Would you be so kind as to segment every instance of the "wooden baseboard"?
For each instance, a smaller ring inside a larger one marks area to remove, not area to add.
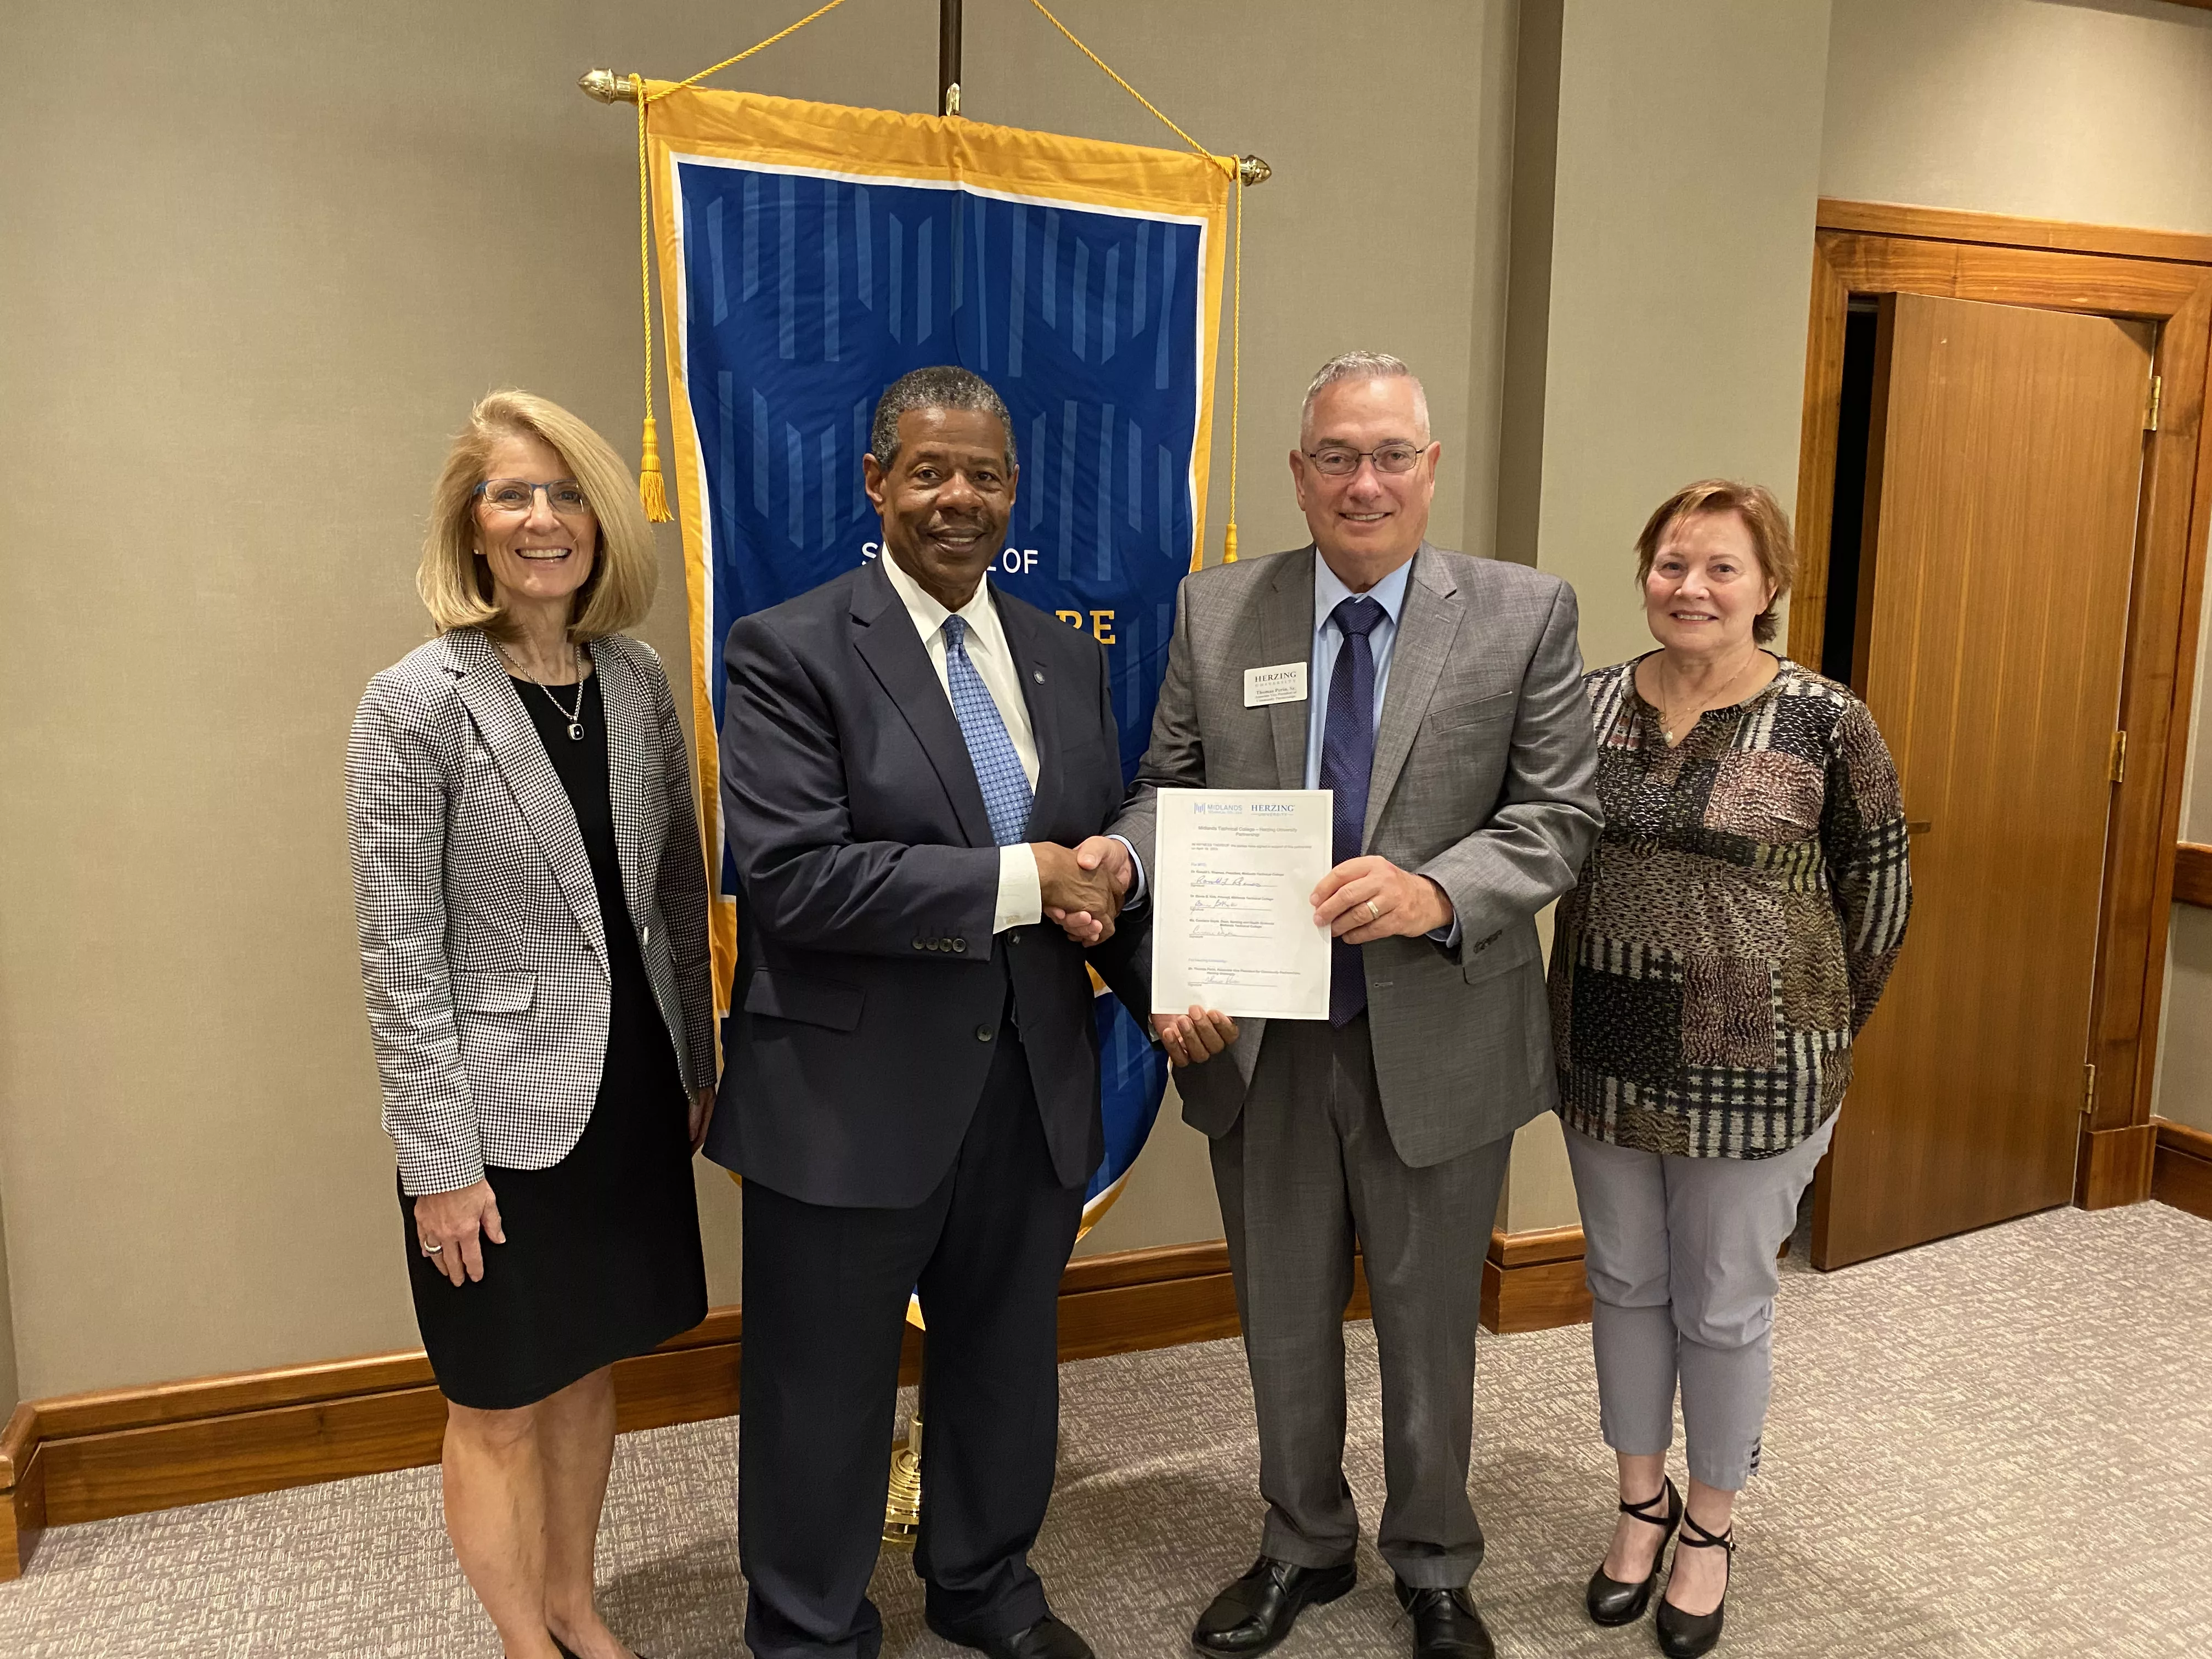
[[[1584,1277],[1583,1231],[1578,1225],[1511,1233],[1493,1231],[1483,1271],[1482,1320],[1486,1328],[1502,1334],[1515,1334],[1586,1322],[1590,1319],[1590,1299]]]
[[[2212,845],[2182,842],[2178,844],[2172,896],[2175,902],[2202,907],[2212,907]]]
[[[2083,1131],[2076,1169],[2075,1206],[2090,1211],[2139,1203],[2151,1194],[2153,1178],[2153,1162],[2157,1131],[2148,1123],[2107,1129]]]
[[[2164,1119],[2153,1120],[2156,1140],[2151,1190],[2152,1198],[2203,1218],[2212,1219],[2212,1133]]]
[[[423,1354],[415,1351],[26,1402],[15,1412],[0,1446],[0,1579],[19,1576],[44,1527],[129,1515],[434,1463],[441,1454],[446,1407]],[[1060,1303],[1060,1354],[1063,1362],[1237,1335],[1240,1329],[1226,1245],[1219,1241],[1078,1258],[1063,1274]],[[627,1432],[730,1415],[738,1411],[742,1310],[722,1307],[694,1329],[614,1368],[619,1430]],[[1484,1276],[1483,1321],[1492,1331],[1528,1331],[1588,1318],[1577,1228],[1531,1235],[1493,1235]],[[1347,1319],[1370,1316],[1366,1280],[1357,1267]],[[901,1380],[918,1378],[922,1340],[909,1331]]]

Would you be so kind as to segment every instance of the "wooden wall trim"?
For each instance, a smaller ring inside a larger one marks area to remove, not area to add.
[[[2212,845],[2184,842],[2177,843],[2172,896],[2174,902],[2201,907],[2212,907]]]
[[[2212,235],[2166,230],[2095,225],[1905,204],[1850,201],[1824,198],[1818,202],[1818,228],[1978,245],[2098,254],[2185,264],[2212,264]]]
[[[416,1350],[48,1399],[19,1405],[0,1440],[0,1579],[18,1576],[42,1528],[417,1466],[438,1461],[446,1412],[424,1355]],[[1240,1327],[1224,1240],[1079,1257],[1064,1273],[1060,1302],[1060,1355],[1063,1362],[1237,1335]],[[619,1427],[623,1433],[729,1415],[738,1411],[742,1310],[725,1306],[692,1330],[615,1368]],[[1485,1268],[1483,1319],[1492,1331],[1531,1330],[1587,1318],[1579,1228],[1492,1235]],[[918,1377],[922,1340],[910,1329],[902,1359],[902,1382]],[[1357,1270],[1347,1319],[1370,1313],[1364,1273]]]
[[[2156,1135],[2152,1192],[2153,1198],[2204,1219],[2212,1220],[2212,1133],[2162,1118],[2153,1120]]]

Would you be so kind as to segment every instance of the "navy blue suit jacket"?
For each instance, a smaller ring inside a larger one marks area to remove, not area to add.
[[[818,1205],[902,1208],[922,1201],[950,1170],[978,1101],[1010,1007],[1025,1050],[1055,1171],[1063,1186],[1086,1182],[1103,1155],[1094,997],[1085,953],[1049,921],[994,935],[1000,856],[964,738],[911,618],[884,573],[873,562],[735,624],[727,639],[720,781],[726,836],[738,878],[739,948],[719,1103],[705,1150],[718,1163],[784,1194]],[[1025,692],[1040,763],[1027,840],[1072,845],[1106,829],[1125,793],[1105,654],[1099,643],[1000,590],[994,599]],[[1138,915],[1088,958],[1140,1020],[1148,1002]]]

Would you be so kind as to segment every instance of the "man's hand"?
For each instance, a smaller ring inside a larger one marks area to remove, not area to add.
[[[1133,879],[1133,866],[1125,844],[1107,836],[1092,836],[1071,850],[1048,842],[1033,845],[1038,861],[1044,915],[1062,927],[1071,939],[1086,949],[1110,936],[1123,900]],[[1048,864],[1048,856],[1067,862],[1062,885],[1055,889],[1054,864]]]
[[[1168,1053],[1173,1067],[1180,1068],[1200,1063],[1223,1052],[1237,1039],[1238,1028],[1228,1015],[1193,1004],[1185,1016],[1156,1012],[1152,1018],[1154,1029]]]
[[[691,1152],[696,1155],[703,1146],[716,1101],[717,1092],[714,1085],[708,1084],[692,1091],[690,1106],[688,1127]]]
[[[1334,935],[1354,945],[1391,936],[1419,937],[1448,927],[1454,919],[1454,908],[1440,885],[1431,878],[1404,871],[1381,856],[1367,855],[1349,860],[1334,867],[1311,896],[1316,925],[1328,926]]]

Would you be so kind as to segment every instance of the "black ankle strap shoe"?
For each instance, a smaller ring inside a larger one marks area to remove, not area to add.
[[[1658,1580],[1668,1543],[1684,1517],[1684,1506],[1680,1492],[1669,1477],[1659,1494],[1636,1505],[1623,1502],[1617,1506],[1620,1514],[1662,1528],[1662,1535],[1654,1556],[1650,1571],[1642,1581],[1617,1581],[1605,1573],[1602,1562],[1588,1583],[1585,1605],[1592,1620],[1601,1626],[1619,1626],[1638,1620],[1647,1608]],[[1649,1512],[1663,1504],[1664,1516]]]
[[[1695,1659],[1711,1651],[1718,1644],[1723,1626],[1726,1586],[1722,1599],[1708,1614],[1688,1614],[1662,1598],[1655,1615],[1660,1650],[1671,1659]],[[1682,1548],[1718,1547],[1727,1551],[1731,1567],[1735,1547],[1732,1525],[1724,1534],[1714,1534],[1685,1515],[1676,1556]]]

